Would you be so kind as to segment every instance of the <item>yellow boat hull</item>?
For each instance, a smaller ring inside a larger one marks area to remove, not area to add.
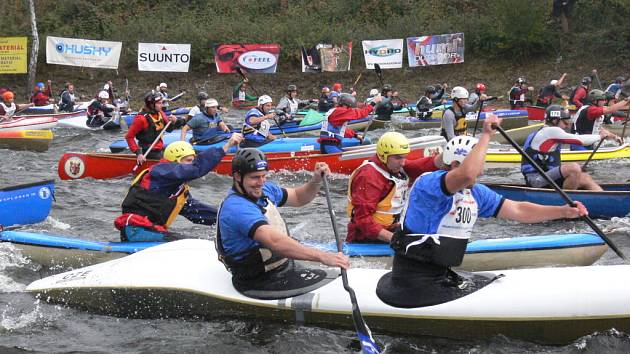
[[[502,165],[505,164],[521,164],[521,155],[514,149],[489,149],[486,155],[486,163]],[[600,160],[624,158],[630,158],[630,147],[627,143],[620,146],[608,148],[600,148],[593,156],[592,160]],[[564,162],[581,161],[585,161],[588,159],[592,152],[591,150],[581,151],[576,151],[562,150],[561,159]]]

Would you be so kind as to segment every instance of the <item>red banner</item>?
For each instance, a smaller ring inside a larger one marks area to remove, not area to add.
[[[280,52],[280,45],[276,44],[221,44],[214,46],[214,53],[217,72],[222,73],[236,73],[236,67],[240,67],[244,72],[259,73],[275,73]]]

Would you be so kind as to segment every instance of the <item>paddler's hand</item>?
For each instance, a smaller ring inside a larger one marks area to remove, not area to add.
[[[171,115],[167,117],[172,124],[176,124],[178,119],[175,115]]]
[[[227,143],[226,143],[223,148],[227,153],[227,150],[233,146],[238,146],[244,139],[243,135],[239,133],[233,133],[230,137]]]
[[[321,184],[324,175],[330,175],[331,173],[329,166],[324,162],[317,162],[315,166],[314,173],[313,172],[312,182],[317,184]]]
[[[220,109],[222,113],[228,113],[229,111],[229,109],[227,107],[221,106]]]
[[[137,156],[137,165],[139,166],[146,162],[146,159],[143,154],[141,154]]]
[[[584,205],[579,201],[575,201],[576,207],[572,207],[568,205],[563,205],[564,211],[564,217],[567,219],[573,219],[588,215],[588,211]]]
[[[342,253],[341,252],[337,253],[330,253],[322,252],[322,254],[320,257],[320,262],[328,266],[333,267],[340,267],[344,269],[348,269],[350,267],[350,263],[349,258]]]
[[[359,140],[361,145],[365,144],[364,143],[365,137],[364,135],[358,135],[357,133],[356,138]]]
[[[492,127],[492,125],[500,126],[502,119],[498,118],[495,114],[487,114],[485,120],[484,119],[483,129],[483,133],[492,136],[495,132],[495,131]]]

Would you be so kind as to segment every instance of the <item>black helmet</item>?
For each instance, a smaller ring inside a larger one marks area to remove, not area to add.
[[[386,92],[391,91],[393,90],[392,85],[388,84],[384,84],[382,88],[382,92]]]
[[[563,119],[570,119],[570,115],[567,109],[559,105],[556,104],[548,106],[545,112],[545,121],[548,122],[553,122],[554,120]]]
[[[348,93],[343,93],[338,96],[337,102],[339,106],[345,106],[353,108],[357,105],[355,97]]]
[[[296,85],[290,84],[292,85],[288,85],[286,89],[287,92],[297,91],[297,89]]]
[[[586,85],[590,84],[592,81],[591,77],[585,76],[587,77],[583,77],[581,81],[581,84]]]
[[[519,77],[516,81],[517,84],[526,84],[527,82],[527,80],[523,77]]]
[[[602,90],[596,89],[589,91],[587,98],[589,102],[593,103],[599,100],[606,100],[606,98],[605,94]]]
[[[605,97],[607,101],[609,101],[615,98],[615,93],[610,91],[606,91],[605,93]]]
[[[618,76],[615,80],[615,83],[621,84],[622,83],[627,80],[626,79],[626,78],[622,76]]]
[[[144,101],[146,106],[149,107],[154,107],[155,102],[161,101],[163,97],[158,93],[151,91],[145,95]]]
[[[202,100],[206,100],[210,97],[209,96],[206,92],[202,91],[200,91],[197,96],[197,98],[200,102]]]
[[[237,152],[232,160],[232,174],[238,172],[242,176],[248,173],[253,172],[259,171],[268,170],[268,166],[267,159],[263,152],[255,148],[243,148]]]
[[[430,85],[425,88],[425,92],[430,93],[432,94],[436,92],[436,87],[431,85]]]

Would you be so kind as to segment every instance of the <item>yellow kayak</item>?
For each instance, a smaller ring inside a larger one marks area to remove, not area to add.
[[[51,130],[22,130],[18,131],[0,132],[0,147],[5,148],[23,150],[28,150],[40,152],[46,151],[49,148],[53,138],[53,134]]]
[[[506,164],[520,164],[521,160],[521,155],[514,149],[489,149],[486,155],[486,163],[495,164],[496,168]],[[600,148],[593,156],[592,160],[599,160],[625,158],[630,158],[630,147],[627,143],[620,146],[607,148]],[[562,162],[579,161],[587,161],[593,150],[577,151],[562,150],[561,156]]]

